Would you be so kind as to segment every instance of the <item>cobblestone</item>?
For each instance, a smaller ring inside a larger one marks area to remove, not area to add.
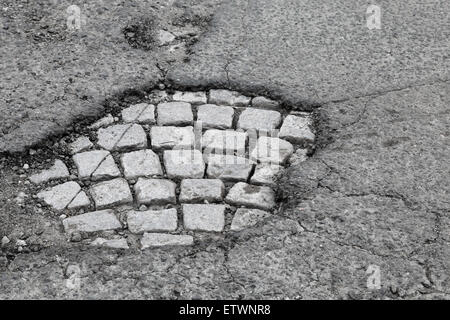
[[[212,152],[213,150],[236,151],[240,154],[244,154],[245,153],[247,137],[247,133],[238,131],[230,130],[224,130],[208,129],[203,135],[202,146],[206,148]]]
[[[151,104],[144,103],[140,103],[131,106],[125,109],[121,112],[123,122],[128,123],[153,124],[156,122],[155,117],[155,106]]]
[[[115,249],[129,249],[129,247],[126,239],[122,238],[114,239],[106,239],[99,237],[90,243],[90,245],[103,247]]]
[[[207,201],[208,203],[222,201],[224,196],[225,188],[224,184],[221,180],[215,179],[184,179],[181,183],[181,192],[179,198],[180,202],[202,202]]]
[[[289,158],[293,153],[294,149],[292,144],[287,141],[278,138],[270,137],[265,137],[263,136],[258,139],[256,146],[251,153],[251,159],[261,162],[265,163],[284,164]]]
[[[196,231],[206,231],[219,232],[223,231],[225,223],[225,205],[197,204],[182,204],[183,217],[184,225],[186,229]]]
[[[67,209],[75,210],[76,209],[85,208],[90,206],[90,200],[89,198],[84,191],[80,191],[77,196],[68,204]]]
[[[211,154],[207,159],[208,164],[207,169],[207,174],[208,178],[217,178],[229,181],[247,181],[252,170],[253,166],[253,162],[243,157],[239,157],[231,155],[225,155]]]
[[[154,247],[177,246],[189,246],[194,244],[193,237],[189,235],[176,235],[156,233],[145,233],[141,240],[141,249],[153,248]]]
[[[193,121],[193,115],[192,111],[191,104],[184,102],[169,102],[165,103],[160,103],[157,107],[157,111],[158,117],[157,121],[158,125],[170,125],[179,126],[188,125],[192,125]]]
[[[180,179],[187,178],[203,178],[205,169],[205,165],[202,154],[199,150],[166,150],[163,157],[164,159],[164,165],[166,169],[166,172],[169,178],[176,178]]]
[[[95,211],[67,218],[63,220],[63,224],[65,232],[69,234],[75,232],[96,232],[101,231],[114,230],[122,228],[122,227],[119,221],[112,210],[103,210],[99,211]]]
[[[256,185],[265,184],[272,186],[276,185],[275,184],[275,179],[277,174],[280,173],[283,167],[280,166],[275,164],[258,164],[255,169],[255,171],[250,181],[251,183]]]
[[[211,104],[205,104],[198,107],[197,121],[202,121],[203,128],[209,129],[213,128],[218,129],[228,129],[232,127],[233,118],[234,114],[234,108],[227,106],[219,106]]]
[[[111,180],[102,182],[92,186],[90,189],[91,194],[95,203],[96,208],[100,209],[117,205],[131,203],[133,200],[132,195],[126,180],[122,178],[118,178]]]
[[[155,179],[139,178],[137,182],[134,187],[136,197],[138,204],[176,204],[176,184],[170,180],[162,179]]]
[[[37,194],[38,198],[43,200],[46,204],[50,206],[57,211],[61,211],[65,209],[74,199],[80,192],[85,193],[81,189],[80,185],[78,183],[70,181],[53,187],[47,190],[42,191]]]
[[[88,137],[82,136],[78,138],[73,142],[71,143],[69,147],[71,152],[71,154],[75,154],[81,152],[91,149],[93,146],[93,144]]]
[[[280,113],[276,111],[270,110],[264,110],[253,108],[246,108],[241,114],[239,118],[237,126],[242,129],[247,130],[252,129],[270,131],[277,128],[280,124],[282,119]]]
[[[285,139],[294,143],[299,143],[308,142],[310,143],[314,142],[315,136],[311,128],[311,121],[310,117],[306,116],[302,117],[298,116],[290,115],[285,118],[285,119],[281,127],[279,135],[280,138]]]
[[[106,116],[100,119],[88,127],[91,129],[99,129],[99,128],[108,126],[114,123],[114,118],[111,114],[107,114]]]
[[[225,200],[227,203],[238,206],[247,206],[252,208],[256,208],[264,210],[268,210],[272,209],[275,205],[275,193],[271,188],[263,186],[256,186],[248,184],[243,182],[239,182],[232,187],[229,192]]]
[[[252,99],[252,107],[256,108],[269,109],[276,109],[279,107],[279,103],[276,101],[260,96]]]
[[[271,215],[268,212],[257,209],[252,209],[240,208],[237,209],[233,218],[232,223],[230,229],[232,231],[240,231],[255,225]]]
[[[130,232],[137,234],[145,232],[165,232],[175,231],[177,228],[177,209],[167,209],[165,210],[158,210],[136,211],[131,211],[127,213],[127,222]]]
[[[112,151],[130,149],[141,149],[147,147],[147,140],[146,133],[140,125],[136,124],[129,124],[125,125],[116,125],[105,128],[98,129],[98,140],[97,144],[101,147],[107,150]]]
[[[44,170],[37,174],[30,176],[30,181],[35,184],[39,184],[47,182],[52,180],[69,177],[70,174],[68,170],[66,165],[61,160],[57,159],[52,167],[47,170]]]
[[[79,178],[83,179],[90,178],[93,180],[106,179],[114,178],[120,176],[120,171],[115,162],[109,151],[101,150],[95,150],[76,154],[73,156],[73,160],[77,168]]]
[[[151,128],[150,136],[151,134],[151,143],[153,148],[158,149],[171,149],[176,147],[179,148],[191,148],[194,144],[195,140],[193,128],[192,126],[184,127],[177,127],[171,126],[161,127],[155,126]]]
[[[209,103],[213,104],[222,105],[234,106],[239,107],[245,107],[249,105],[251,98],[244,96],[237,92],[227,90],[220,89],[216,90],[210,90],[209,97]]]
[[[197,92],[186,92],[176,91],[174,95],[173,96],[173,100],[176,101],[184,102],[189,103],[193,105],[197,105],[206,104],[207,100],[206,93],[201,91]]]
[[[124,174],[127,179],[134,179],[140,177],[144,177],[159,176],[163,174],[162,167],[158,155],[151,150],[147,149],[148,150],[141,150],[123,154],[121,157],[121,163],[124,170]]]

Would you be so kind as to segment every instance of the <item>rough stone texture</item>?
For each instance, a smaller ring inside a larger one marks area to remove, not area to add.
[[[208,129],[214,128],[217,129],[228,129],[232,127],[233,118],[234,114],[234,108],[226,106],[221,106],[210,104],[206,104],[198,107],[197,120],[202,122],[202,127]]]
[[[119,229],[122,227],[119,221],[112,210],[102,210],[100,211],[91,212],[67,218],[63,220],[64,229],[66,233],[81,232],[93,232],[111,230]]]
[[[141,241],[141,248],[143,249],[156,247],[175,246],[190,246],[194,244],[193,237],[188,235],[173,235],[169,234],[151,233],[145,233]]]
[[[289,159],[288,162],[292,165],[298,165],[302,162],[306,161],[308,158],[308,150],[299,148],[294,153]]]
[[[251,159],[261,162],[266,163],[282,164],[286,162],[293,153],[294,151],[292,144],[287,141],[278,138],[270,137],[265,137],[263,136],[258,139],[256,146],[251,152]]]
[[[184,92],[176,91],[174,95],[173,96],[173,100],[176,101],[184,102],[189,103],[193,105],[199,105],[206,104],[207,100],[206,93],[202,91],[198,92]]]
[[[239,206],[246,206],[259,209],[268,210],[272,209],[275,205],[275,195],[274,191],[270,188],[265,186],[256,186],[252,185],[242,182],[237,182],[230,190],[225,200],[228,203]]]
[[[252,105],[252,107],[266,109],[276,109],[279,107],[279,103],[277,101],[269,99],[265,97],[260,96],[258,97],[253,98],[251,103]]]
[[[190,103],[182,102],[169,102],[165,103],[160,103],[157,107],[157,111],[158,117],[157,121],[158,125],[170,125],[177,126],[188,125],[192,125],[193,121],[193,115],[191,105]]]
[[[70,181],[53,187],[43,191],[39,192],[37,195],[38,198],[43,200],[46,204],[50,206],[57,211],[61,211],[65,209],[80,192],[83,192],[80,187],[78,183]]]
[[[225,205],[196,204],[182,204],[183,218],[183,222],[186,229],[189,230],[202,231],[219,232],[223,231],[225,223]]]
[[[213,150],[236,151],[240,154],[244,154],[247,138],[247,133],[238,131],[230,130],[221,130],[211,129],[206,131],[203,135],[202,140],[202,146],[208,149],[212,152]]]
[[[243,157],[239,157],[231,155],[225,155],[211,154],[207,159],[207,174],[208,178],[216,178],[231,181],[247,181],[252,170],[254,162],[250,160]]]
[[[121,164],[124,170],[124,176],[128,179],[134,179],[138,177],[148,176],[146,177],[155,176],[159,176],[163,174],[162,167],[158,155],[151,150],[147,149],[148,150],[141,150],[123,154],[121,157]]]
[[[203,178],[205,169],[205,165],[202,154],[199,150],[166,150],[163,155],[166,172],[169,178],[176,178],[180,179],[187,178]]]
[[[244,96],[238,92],[220,89],[216,90],[210,90],[208,103],[212,104],[233,106],[240,107],[245,107],[249,105],[251,98]]]
[[[101,150],[95,150],[77,154],[73,156],[73,160],[77,168],[79,178],[84,179],[89,178],[93,180],[105,179],[118,177],[121,173],[109,151]]]
[[[145,132],[141,126],[137,124],[129,124],[125,125],[116,125],[105,128],[98,129],[98,140],[97,144],[101,147],[107,150],[111,151],[129,149],[141,149],[147,147],[147,137]]]
[[[97,129],[108,126],[114,123],[114,117],[110,114],[109,114],[95,122],[89,126],[89,129]]]
[[[284,168],[280,166],[275,164],[270,164],[264,163],[266,164],[258,164],[255,169],[255,171],[250,180],[251,183],[256,185],[265,184],[272,186],[276,185],[275,184],[275,180],[277,175],[280,174],[283,169]]]
[[[93,146],[92,142],[90,141],[88,137],[82,136],[78,138],[73,142],[71,143],[69,147],[72,154],[74,154],[88,150],[92,148]]]
[[[225,188],[224,184],[221,180],[217,179],[183,179],[180,186],[181,190],[179,198],[179,202],[215,202],[222,201],[224,196]]]
[[[281,115],[278,111],[268,110],[264,110],[253,108],[246,108],[240,115],[238,120],[237,127],[245,130],[254,129],[260,130],[264,130],[268,132],[277,128],[280,124],[282,119]]]
[[[177,228],[177,209],[167,209],[165,210],[159,210],[137,211],[129,211],[127,214],[127,223],[129,231],[137,234],[145,232],[166,232],[175,231]]]
[[[155,106],[151,104],[144,103],[140,103],[131,106],[125,109],[121,112],[123,122],[128,123],[154,124],[156,122],[155,115]]]
[[[95,203],[96,208],[99,209],[106,207],[117,206],[115,205],[131,203],[133,200],[132,195],[126,180],[122,178],[117,178],[112,180],[106,181],[93,185],[90,189],[90,193]]]
[[[135,192],[137,201],[140,204],[166,204],[170,203],[175,204],[176,202],[176,195],[175,191],[176,185],[175,183],[169,180],[161,179],[155,179],[139,178],[137,182],[134,187]]]
[[[95,246],[110,248],[115,249],[129,249],[129,247],[126,239],[122,238],[114,239],[106,239],[99,237],[90,243],[90,245]]]
[[[241,231],[247,228],[253,227],[258,223],[265,219],[265,218],[270,217],[269,213],[265,211],[257,209],[252,209],[240,208],[236,210],[233,218],[230,229],[232,231]]]
[[[57,159],[54,164],[53,166],[46,170],[44,170],[37,174],[30,176],[29,180],[35,184],[39,184],[47,182],[51,180],[52,180],[69,177],[70,173],[69,172],[66,165],[61,160]]]
[[[90,200],[89,198],[84,191],[82,191],[78,193],[72,201],[68,204],[67,209],[76,210],[74,209],[86,208],[90,206]]]
[[[280,129],[279,136],[281,138],[290,141],[294,143],[301,143],[306,142],[313,143],[315,139],[315,135],[312,131],[312,122],[310,118],[305,116],[305,117],[296,116],[292,115],[288,115],[285,119]]]
[[[152,148],[159,149],[171,149],[176,147],[179,148],[190,148],[194,146],[195,140],[194,132],[192,126],[186,127],[175,127],[171,126],[163,127],[153,126],[150,131]]]

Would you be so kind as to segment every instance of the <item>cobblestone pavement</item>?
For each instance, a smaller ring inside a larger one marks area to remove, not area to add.
[[[309,114],[300,112],[294,113],[281,109],[277,102],[263,97],[249,97],[227,90],[211,90],[207,92],[154,92],[153,97],[125,107],[117,118],[109,114],[92,125],[86,134],[74,136],[69,148],[72,155],[70,161],[55,160],[51,168],[31,173],[29,180],[40,189],[35,199],[59,215],[67,238],[72,241],[84,241],[96,246],[126,249],[130,247],[193,246],[197,232],[223,233],[243,230],[259,223],[277,211],[275,181],[282,171],[294,161],[303,162],[314,150],[314,136],[313,124]]]

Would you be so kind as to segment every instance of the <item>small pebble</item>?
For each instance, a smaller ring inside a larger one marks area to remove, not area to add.
[[[31,167],[27,164],[24,164],[23,167],[23,169],[27,170]]]
[[[16,243],[17,246],[22,247],[26,246],[27,244],[25,240],[17,240]]]
[[[10,241],[8,237],[6,236],[4,236],[1,241],[1,245],[2,247],[7,245]]]

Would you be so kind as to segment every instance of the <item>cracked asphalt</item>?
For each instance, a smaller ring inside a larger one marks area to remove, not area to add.
[[[448,2],[442,1],[410,1],[406,3],[378,2],[383,14],[381,30],[368,30],[365,25],[365,11],[369,3],[364,1],[328,1],[315,4],[307,1],[271,0],[248,1],[226,0],[216,10],[209,28],[194,47],[187,63],[179,63],[166,76],[173,85],[182,88],[227,87],[247,93],[266,94],[298,110],[314,109],[317,128],[317,151],[308,161],[290,167],[280,181],[278,194],[284,209],[265,223],[237,234],[206,237],[190,249],[162,249],[140,252],[125,252],[86,248],[64,242],[56,219],[19,213],[7,199],[19,189],[9,164],[2,169],[4,190],[0,190],[1,230],[13,231],[26,222],[46,226],[42,237],[47,241],[43,250],[9,256],[8,263],[0,267],[0,299],[23,298],[220,299],[450,299],[450,162],[450,107]],[[381,289],[367,288],[368,266],[379,266],[381,275]],[[68,269],[71,265],[79,266],[81,286],[76,290],[67,287]]]

